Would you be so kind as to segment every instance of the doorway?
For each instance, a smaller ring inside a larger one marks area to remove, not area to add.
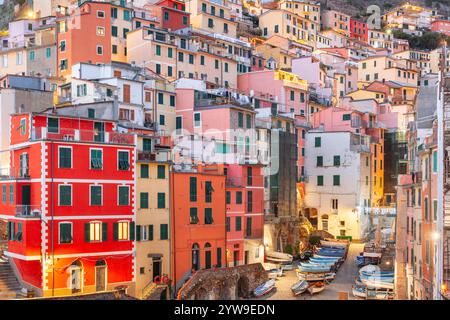
[[[104,260],[100,260],[96,262],[95,270],[95,274],[96,292],[99,292],[106,291],[106,281],[107,279],[106,274],[107,268],[106,263]]]
[[[244,263],[246,266],[249,262],[249,252],[247,249],[244,254]]]
[[[154,279],[161,276],[161,271],[162,267],[161,266],[162,262],[161,262],[160,258],[153,258],[153,269],[152,267],[153,273],[153,279]]]
[[[76,260],[71,266],[70,270],[71,282],[70,281],[71,286],[71,290],[73,294],[82,292],[82,267],[80,262]]]
[[[30,185],[22,185],[21,188],[22,195],[21,210],[21,214],[24,215],[30,215],[31,213],[31,206],[30,208],[31,202],[31,189]]]
[[[238,266],[239,256],[239,251],[234,251],[233,254],[233,258],[234,266]]]

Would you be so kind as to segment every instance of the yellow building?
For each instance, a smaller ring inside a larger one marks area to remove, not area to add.
[[[260,17],[259,24],[263,36],[268,38],[274,35],[279,35],[288,39],[298,41],[303,44],[308,45],[315,49],[317,32],[319,31],[319,25],[305,18],[286,10],[277,9],[264,12]]]
[[[139,298],[146,298],[161,283],[159,287],[163,286],[166,279],[171,279],[170,236],[169,177],[170,165],[169,161],[170,157],[169,151],[159,150],[155,146],[158,138],[147,136],[138,136],[138,143],[137,166],[135,209],[136,207],[136,263],[135,267],[136,281],[136,289],[135,296]]]

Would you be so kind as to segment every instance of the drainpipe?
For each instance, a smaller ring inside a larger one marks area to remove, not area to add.
[[[172,231],[173,239],[171,247],[171,249],[173,245],[173,251],[172,249],[171,255],[173,255],[173,275],[174,281],[173,279],[174,289],[172,294],[172,298],[176,298],[177,287],[176,270],[176,258],[175,249],[176,241],[175,243],[176,238],[174,230],[175,224],[175,217],[174,204],[172,203],[172,207],[173,217],[172,221],[170,221],[170,223]],[[169,176],[169,184],[171,180],[171,184],[169,186],[171,190],[171,201],[169,201],[169,203],[174,202],[174,178],[173,176],[170,180],[170,176],[174,175],[173,169],[173,165],[170,165]],[[170,214],[170,209],[169,211],[169,216]]]
[[[172,243],[171,237],[169,237],[169,279],[173,279],[172,268],[172,246],[171,241]],[[171,214],[172,206],[171,201],[168,201],[169,209],[168,207],[169,219],[169,226],[171,230],[172,228],[171,218]],[[169,190],[170,192],[171,184],[171,180],[172,182],[171,176],[172,168],[172,164],[169,163],[168,167],[169,185]],[[175,232],[171,232],[173,238],[175,238]],[[169,296],[171,299],[171,293],[169,289]]]

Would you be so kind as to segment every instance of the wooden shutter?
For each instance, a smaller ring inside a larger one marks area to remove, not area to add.
[[[131,221],[129,225],[130,229],[129,232],[129,236],[130,234],[129,240],[135,240],[135,222]]]
[[[107,222],[103,222],[102,225],[102,240],[103,242],[107,241],[108,235],[108,224]]]
[[[142,226],[138,225],[136,227],[136,241],[141,241],[141,227]]]
[[[85,223],[84,227],[85,235],[85,240],[86,242],[90,242],[90,223]]]
[[[148,238],[149,240],[153,240],[153,225],[149,225],[148,228],[149,226]]]
[[[117,223],[113,223],[113,238],[116,242],[118,239],[118,223],[116,222]]]
[[[123,101],[129,103],[130,101],[130,85],[124,84],[123,87]]]

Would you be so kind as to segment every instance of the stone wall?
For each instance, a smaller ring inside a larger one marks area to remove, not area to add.
[[[179,290],[177,299],[181,300],[233,300],[250,297],[255,288],[268,280],[268,276],[261,263],[252,264],[234,267],[203,270],[196,272],[190,280]]]

